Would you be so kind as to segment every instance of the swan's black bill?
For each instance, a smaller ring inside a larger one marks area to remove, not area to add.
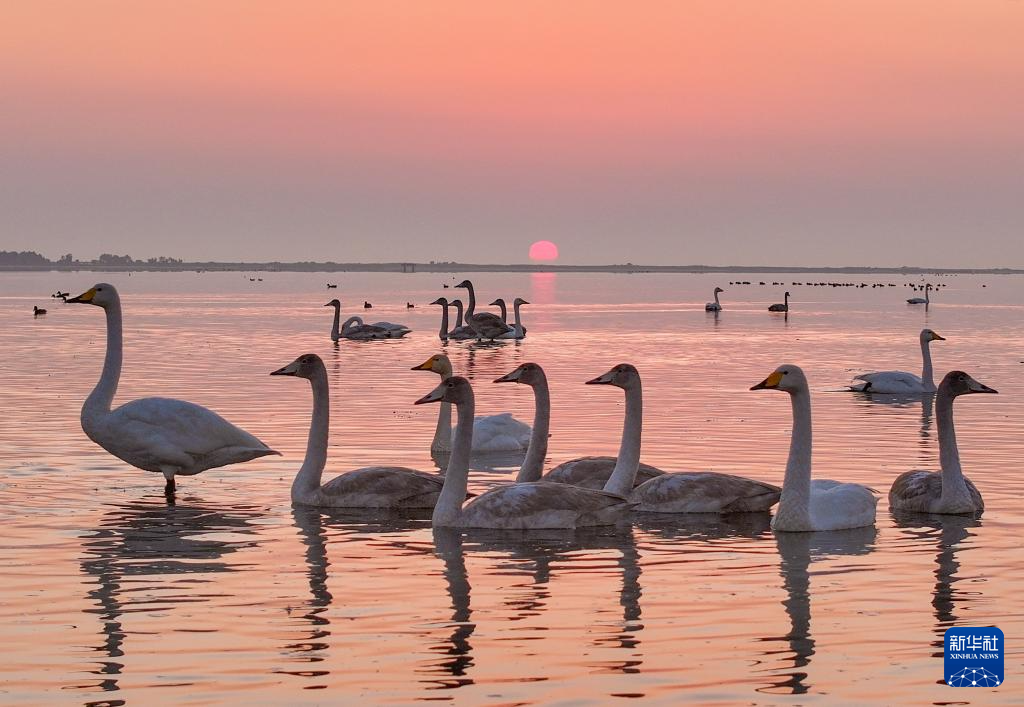
[[[521,376],[522,372],[522,368],[518,368],[513,371],[505,375],[498,378],[493,381],[495,383],[501,383],[518,382]]]
[[[414,405],[417,405],[429,403],[438,402],[442,400],[444,393],[443,389],[435,389],[435,390],[422,397],[414,402]]]
[[[609,372],[607,373],[592,379],[585,381],[585,384],[592,385],[612,384],[613,372]]]
[[[269,375],[274,376],[280,375],[285,376],[292,376],[296,375],[296,371],[293,367],[293,363],[286,366],[271,372]]]

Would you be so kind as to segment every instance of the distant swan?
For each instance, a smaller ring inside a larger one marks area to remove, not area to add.
[[[185,401],[156,397],[138,399],[111,410],[122,367],[123,344],[121,304],[117,290],[111,284],[101,283],[67,302],[92,304],[105,309],[107,329],[107,347],[101,378],[82,406],[81,423],[84,431],[90,439],[115,456],[140,469],[162,473],[166,479],[165,494],[174,494],[176,475],[195,475],[207,469],[248,461],[260,457],[278,453],[247,432],[231,424],[209,409]]]
[[[448,402],[456,405],[458,422],[453,451],[444,478],[444,486],[433,512],[432,521],[433,526],[478,528],[517,529],[572,528],[615,524],[626,517],[631,506],[622,495],[567,485],[542,482],[516,483],[499,486],[476,497],[463,507],[468,485],[469,461],[473,430],[474,400],[472,388],[467,379],[456,376],[444,381],[430,393],[414,402],[421,404],[435,402]],[[621,474],[615,479],[628,489],[633,481]]]
[[[936,406],[941,472],[917,470],[909,471],[898,476],[889,492],[890,510],[942,514],[961,514],[978,512],[984,510],[984,503],[980,493],[972,482],[962,474],[953,420],[953,400],[960,395],[980,393],[997,393],[997,391],[978,382],[962,371],[952,371],[946,375],[940,384],[936,397]]]
[[[789,310],[788,300],[790,296],[790,294],[787,290],[784,294],[784,303],[779,303],[773,304],[769,306],[768,311],[773,312],[788,312]]]
[[[631,464],[635,456],[638,471],[634,474],[634,484],[638,484],[662,474],[661,470],[639,462],[642,405],[639,376],[636,376],[636,389],[632,396],[627,389],[626,418],[618,457],[602,456],[582,457],[560,464],[543,476],[543,465],[547,455],[550,420],[550,395],[546,376],[541,366],[535,363],[525,363],[506,375],[496,379],[495,383],[511,382],[528,385],[533,389],[535,398],[535,419],[526,457],[521,466],[517,479],[521,482],[542,480],[557,483],[562,483],[594,489],[603,489],[621,458],[624,464]]]
[[[401,338],[411,331],[407,326],[386,322],[378,322],[370,325],[364,324],[360,317],[350,317],[344,325],[340,325],[341,302],[337,299],[333,299],[323,306],[334,307],[334,316],[331,334],[332,341],[337,341],[342,338],[357,339]]]
[[[448,337],[455,340],[464,340],[477,338],[476,332],[470,327],[463,324],[463,303],[457,298],[450,301],[448,305],[456,308],[456,322],[454,328],[449,332]]]
[[[441,305],[441,322],[438,336],[441,341],[445,342],[449,339],[448,323],[449,325],[448,309],[449,305],[448,301],[445,297],[441,297],[429,303],[433,305]]]
[[[515,418],[508,412],[492,415],[475,417],[474,424],[472,452],[477,453],[520,451],[526,449],[531,440],[531,427]],[[431,452],[450,452],[452,448],[451,405],[447,403],[441,403],[435,433],[431,445]],[[445,354],[437,354],[410,370],[426,370],[438,374],[443,382],[453,376],[453,368],[450,360]]]
[[[514,323],[511,330],[495,337],[495,339],[500,340],[512,339],[517,340],[525,338],[526,334],[526,328],[521,322],[520,306],[530,303],[524,299],[518,297],[513,301],[514,309]],[[502,319],[504,320],[504,301],[499,298],[498,302],[501,302],[503,311]]]
[[[270,375],[293,376],[310,380],[313,394],[313,411],[305,459],[292,484],[291,499],[293,503],[312,506],[356,508],[433,508],[443,487],[443,479],[439,476],[404,467],[381,466],[360,468],[345,473],[322,485],[321,481],[327,458],[330,408],[329,399],[330,394],[326,368],[317,354],[305,354],[286,366],[274,371]]]
[[[864,383],[849,386],[850,390],[857,392],[888,394],[918,394],[935,392],[936,388],[933,377],[933,369],[930,351],[930,341],[946,339],[928,328],[922,330],[919,336],[923,363],[921,378],[909,372],[899,371],[886,371],[862,374],[854,378]]]
[[[790,394],[793,413],[793,424],[790,450],[779,504],[771,524],[775,531],[806,531],[837,530],[874,525],[877,500],[869,489],[863,485],[811,478],[812,429],[810,392],[805,375],[799,367],[792,365],[783,365],[750,390],[771,389],[784,391]]]
[[[915,297],[907,299],[906,302],[913,305],[922,304],[928,305],[930,303],[929,294],[930,289],[932,289],[932,285],[929,283],[924,287],[925,293],[925,298]]]
[[[493,340],[514,330],[498,316],[489,312],[475,312],[475,292],[472,282],[467,279],[454,286],[458,288],[465,288],[468,293],[468,302],[465,315],[466,324],[475,332],[478,339],[486,339]]]
[[[725,291],[721,288],[717,286],[714,290],[714,302],[710,302],[706,303],[705,307],[705,311],[710,311],[714,312],[721,311],[722,308],[719,299],[719,294]]]
[[[497,298],[488,306],[498,306],[500,310],[500,316],[503,322],[508,324],[506,301],[502,298]],[[521,298],[516,298],[513,303],[514,309],[514,321],[520,322],[519,306],[531,303]],[[514,330],[517,326],[521,329],[522,335],[513,337],[519,339],[524,338],[528,330],[526,326],[520,323],[512,325]]]

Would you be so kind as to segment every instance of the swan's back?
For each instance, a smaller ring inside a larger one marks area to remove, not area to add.
[[[901,371],[882,371],[855,376],[855,380],[863,381],[863,384],[855,384],[850,386],[851,390],[858,392],[869,392],[890,394],[913,393],[923,392],[924,386],[920,377],[912,373]]]
[[[780,498],[781,489],[774,485],[733,475],[708,472],[681,472],[660,475],[636,487],[630,495],[630,500],[636,503],[636,512],[673,513],[713,513],[758,512],[768,511]]]
[[[558,465],[553,468],[544,475],[542,481],[554,483],[565,484],[591,489],[603,489],[611,475],[617,462],[617,458],[609,456],[588,456],[571,460]],[[634,482],[634,487],[665,473],[659,468],[640,462]]]
[[[467,319],[468,324],[476,333],[485,338],[490,338],[498,336],[512,330],[510,326],[501,319],[501,317],[489,312],[479,312],[474,314]]]
[[[622,497],[601,491],[563,484],[540,481],[501,486],[473,499],[464,507],[457,524],[462,527],[512,529],[572,528],[614,524],[625,516],[633,505]]]
[[[891,510],[926,513],[935,512],[942,512],[937,506],[942,494],[942,481],[941,472],[922,470],[913,470],[902,473],[893,483],[888,496]],[[965,512],[976,512],[984,510],[984,501],[978,489],[968,478],[964,477],[968,492],[974,505],[974,510]]]
[[[161,471],[164,466],[178,467],[180,475],[192,475],[208,469],[251,460],[259,457],[277,453],[251,434],[232,424],[213,411],[190,402],[168,398],[152,397],[131,401],[106,414],[92,416],[83,407],[82,424],[87,435],[105,449],[130,464],[149,471]]]
[[[522,450],[528,447],[532,430],[530,426],[514,418],[512,414],[507,412],[486,416],[477,416],[474,421],[472,447],[473,452],[493,452]]]
[[[319,488],[307,494],[293,492],[293,502],[328,507],[372,508],[433,508],[443,486],[443,477],[404,467],[390,467],[377,466],[356,469],[345,473],[324,484]]]
[[[811,479],[809,502],[811,528],[798,528],[798,530],[838,530],[872,525],[875,523],[877,499],[869,488],[859,484],[845,483],[827,479]],[[772,527],[777,529],[777,514],[772,523]],[[778,528],[784,530],[790,528]]]

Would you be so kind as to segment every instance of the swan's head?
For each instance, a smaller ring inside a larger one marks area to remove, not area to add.
[[[640,377],[637,370],[633,365],[626,363],[622,363],[617,365],[604,374],[590,380],[586,381],[586,384],[595,385],[611,385],[625,389],[640,384]]]
[[[332,300],[324,305],[322,306],[330,306],[335,307],[340,309],[341,305],[340,301],[337,299],[332,299]]]
[[[472,283],[467,279],[454,286],[457,288],[468,288],[472,287]]]
[[[988,393],[995,394],[997,391],[977,381],[963,371],[950,371],[943,379],[938,388],[939,394],[947,392],[954,397],[967,394],[982,393]]]
[[[725,290],[720,287],[716,287],[714,290],[714,293],[723,293],[724,291]]]
[[[789,364],[784,364],[778,368],[763,381],[750,388],[750,390],[760,390],[765,389],[780,390],[791,393],[807,389],[808,385],[805,375],[800,367]]]
[[[522,298],[518,297],[514,300],[513,305],[525,305],[530,304],[529,302]]]
[[[436,354],[427,359],[426,361],[419,365],[411,368],[411,370],[422,370],[431,371],[443,377],[451,376],[453,372],[453,368],[450,360],[445,354]]]
[[[116,288],[112,285],[107,283],[98,283],[87,291],[76,297],[67,300],[68,303],[86,303],[102,307],[106,307],[117,302],[119,298]]]
[[[546,382],[546,377],[541,366],[535,363],[529,362],[521,365],[511,372],[493,381],[495,383],[502,383],[511,382],[524,384],[533,386],[542,384]]]
[[[292,376],[309,379],[319,370],[324,370],[324,365],[322,360],[318,355],[311,353],[300,356],[291,363],[270,373],[270,375]]]
[[[488,306],[501,306],[505,304],[503,298],[497,298],[497,299],[491,302]]]
[[[463,304],[460,299],[456,298],[454,298],[448,302],[449,305],[458,308],[462,308]]]
[[[922,342],[928,342],[936,340],[945,340],[945,338],[939,335],[932,330],[926,328],[921,331],[920,338]]]
[[[415,401],[415,405],[437,402],[453,403],[457,405],[473,402],[473,393],[471,385],[468,380],[460,376],[454,376],[444,381],[428,394]]]
[[[430,303],[430,304],[434,305],[438,305],[442,306],[447,307],[449,303],[447,299],[443,297],[439,297],[439,298]]]

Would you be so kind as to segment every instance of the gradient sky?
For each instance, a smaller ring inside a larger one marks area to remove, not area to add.
[[[567,263],[667,263],[837,265],[1024,266],[1024,3],[1020,0],[865,0],[485,1],[33,0],[5,3],[0,12],[0,247],[90,258],[102,252],[229,260],[457,260],[465,262],[524,262],[532,240],[552,239]]]

